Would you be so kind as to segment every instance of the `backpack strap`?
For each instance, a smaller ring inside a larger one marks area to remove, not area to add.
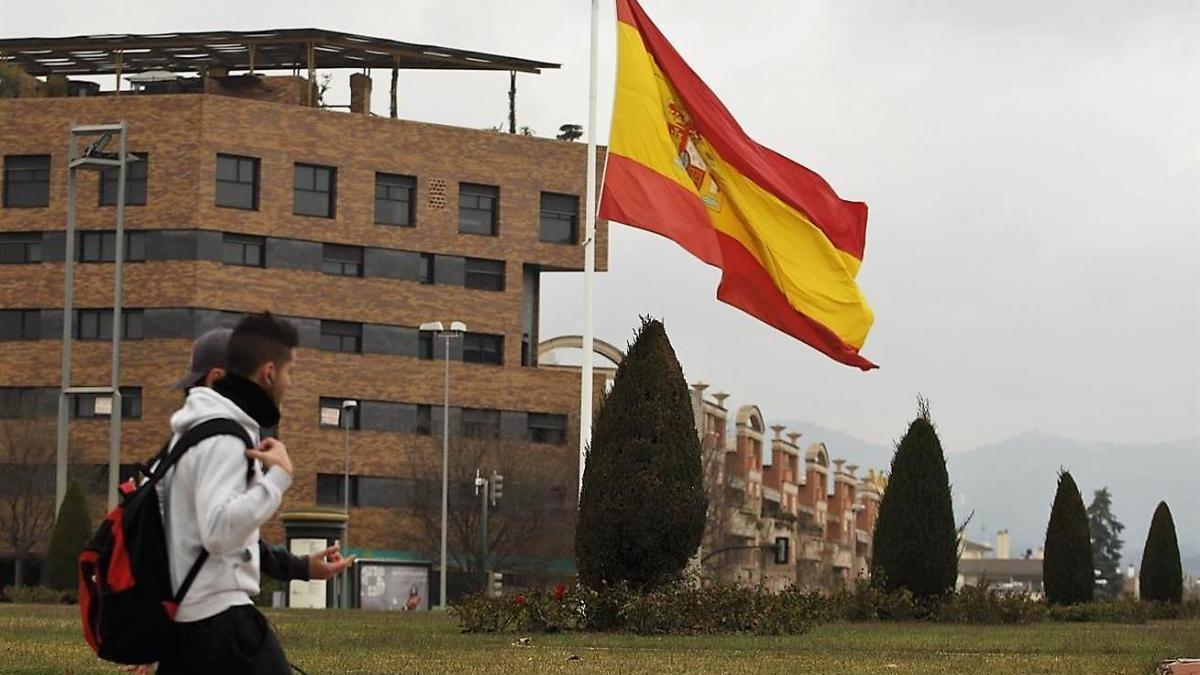
[[[231,419],[225,418],[218,418],[202,422],[191,428],[180,437],[157,467],[150,479],[150,483],[156,483],[164,477],[166,473],[182,456],[186,451],[208,438],[221,435],[231,435],[241,439],[247,448],[253,447],[253,443],[249,435],[241,424]]]
[[[219,418],[203,422],[191,428],[181,436],[158,466],[150,480],[151,483],[156,483],[163,478],[169,468],[177,462],[186,451],[208,438],[224,435],[230,435],[239,438],[247,448],[253,448],[253,443],[249,435],[241,424],[229,418]],[[190,568],[173,600],[176,605],[180,604],[189,590],[203,565],[209,557],[209,551],[204,548]],[[249,459],[250,465],[248,476],[253,470],[253,461]],[[169,500],[164,505],[164,513],[169,507]]]

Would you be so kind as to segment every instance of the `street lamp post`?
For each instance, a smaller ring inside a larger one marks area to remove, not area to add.
[[[346,520],[341,547],[344,555],[348,555],[349,509],[350,475],[350,448],[351,412],[357,408],[358,404],[356,400],[344,400],[341,405],[341,420],[345,429],[344,440],[344,484],[343,488],[344,508],[346,515]],[[342,608],[347,608],[351,607],[350,598],[350,573],[344,573],[342,581]]]
[[[450,343],[452,339],[462,336],[466,331],[466,325],[459,321],[452,321],[447,331],[441,321],[424,323],[420,327],[420,331],[429,331],[444,339],[444,358],[445,362],[443,424],[442,492],[441,515],[441,532],[439,569],[439,608],[445,611],[447,604],[447,578],[448,556],[447,552],[448,532],[448,468],[449,452],[448,448],[449,428],[450,376]]]

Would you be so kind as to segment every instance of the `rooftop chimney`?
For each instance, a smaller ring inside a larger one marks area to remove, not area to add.
[[[1011,540],[1008,529],[1001,529],[997,534],[995,553],[996,559],[1009,559],[1011,554],[1010,550]]]
[[[832,461],[835,466],[835,474],[839,474],[843,473],[843,466],[847,460],[839,458]]]
[[[782,432],[786,427],[783,425],[774,425],[770,427],[774,434],[774,438],[777,440],[782,440]]]
[[[725,402],[731,395],[722,391],[714,393],[713,397],[716,401],[718,406],[725,408]]]
[[[801,433],[797,432],[790,432],[786,435],[789,441],[794,447],[797,441],[802,435]]]

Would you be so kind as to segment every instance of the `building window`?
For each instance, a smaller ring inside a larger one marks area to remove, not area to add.
[[[382,173],[376,173],[375,194],[375,223],[403,226],[413,226],[413,210],[416,182],[414,177]]]
[[[362,323],[321,320],[321,327],[320,348],[325,350],[354,353],[361,353],[362,335]]]
[[[4,157],[4,207],[43,207],[49,205],[50,163],[51,159],[49,155],[17,155]]]
[[[318,473],[317,478],[317,505],[322,506],[335,506],[340,507],[345,504],[344,491],[346,483],[346,474],[330,474]],[[350,491],[349,502],[350,506],[359,506],[357,492],[359,476],[351,475],[349,479],[349,487]]]
[[[505,261],[471,258],[465,258],[465,286],[469,288],[496,291],[503,291],[505,284]]]
[[[503,336],[474,333],[466,333],[463,337],[463,362],[501,365],[503,361]]]
[[[419,282],[423,284],[433,284],[435,280],[435,257],[433,254],[421,253]]]
[[[113,313],[111,309],[81,309],[76,311],[75,338],[81,340],[112,340],[112,323]],[[142,309],[124,309],[122,313],[122,339],[144,339],[144,315]]]
[[[16,309],[14,310],[0,310],[0,341],[36,340],[41,338],[41,311],[36,309]]]
[[[577,240],[579,202],[578,196],[543,192],[541,196],[539,226],[539,240],[543,242],[570,244],[575,244]]]
[[[244,266],[261,267],[265,265],[265,237],[234,234],[225,234],[223,241],[222,262],[226,264]]]
[[[489,439],[500,438],[500,423],[501,415],[499,410],[465,408],[461,409],[461,434],[466,437]]]
[[[6,233],[0,234],[0,264],[14,264],[37,263],[42,261],[42,233],[38,232],[30,233]]]
[[[413,430],[415,434],[428,435],[432,434],[432,405],[420,404],[416,408],[416,420]]]
[[[259,182],[259,172],[260,160],[256,158],[222,154],[218,154],[216,168],[215,200],[216,206],[254,210],[258,210]]]
[[[319,427],[343,427],[348,423],[349,429],[360,429],[359,407],[355,406],[344,410],[342,406],[347,399],[327,397],[319,397]],[[344,412],[347,419],[341,419]]]
[[[0,419],[25,419],[49,416],[53,416],[57,408],[58,393],[56,389],[29,387],[0,387]]]
[[[418,358],[425,360],[433,360],[434,333],[430,331],[422,331],[419,333],[418,350]]]
[[[125,200],[126,205],[146,205],[147,198],[148,155],[139,154],[136,161],[128,161],[126,165],[126,183]],[[119,167],[105,167],[100,172],[100,205],[116,205],[117,199],[119,172]]]
[[[115,252],[116,234],[112,231],[90,231],[79,233],[77,261],[82,262],[115,262]],[[145,260],[145,232],[139,231],[125,232],[125,253],[124,257],[126,262],[140,262]]]
[[[73,402],[74,418],[86,418],[109,417],[113,408],[111,396],[100,394],[85,394],[74,396]],[[142,414],[142,389],[137,387],[121,387],[121,417],[128,419],[140,419]]]
[[[322,271],[327,274],[356,277],[361,277],[363,269],[363,247],[329,244],[323,244]]]
[[[332,167],[296,163],[294,167],[294,189],[293,214],[329,218],[334,218],[335,200],[336,170]]]
[[[542,443],[560,445],[564,444],[566,440],[566,416],[557,414],[531,413],[528,416],[528,441],[535,443]]]
[[[497,234],[498,216],[499,188],[494,186],[481,185],[468,183],[460,183],[459,190],[459,233],[487,235],[493,236]]]

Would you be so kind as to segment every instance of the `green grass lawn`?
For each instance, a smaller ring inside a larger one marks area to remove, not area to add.
[[[820,626],[808,635],[792,637],[642,637],[606,634],[531,636],[531,647],[516,646],[513,635],[461,635],[453,621],[444,615],[292,610],[268,612],[292,661],[310,673],[670,673],[922,673],[1152,673],[1160,658],[1200,654],[1200,621],[1164,622],[1141,625],[1047,623],[1020,627],[956,626],[916,624],[839,624]],[[75,607],[0,604],[0,673],[114,673],[117,667],[98,661],[83,642]],[[574,653],[582,660],[567,660]]]

